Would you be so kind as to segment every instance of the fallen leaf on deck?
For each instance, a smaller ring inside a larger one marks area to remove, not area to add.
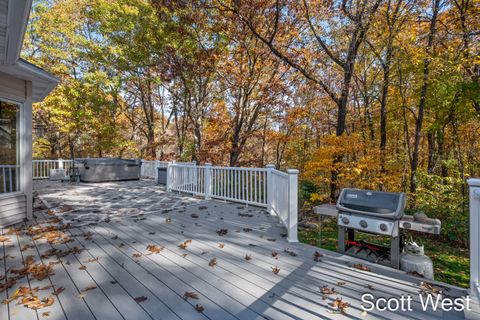
[[[274,266],[276,267],[271,267],[272,271],[274,274],[278,274],[280,272],[280,268],[277,267],[279,266]]]
[[[245,260],[249,261],[249,260],[253,259],[252,258],[251,254],[246,254],[244,258],[245,258]]]
[[[135,297],[134,300],[138,303],[139,303],[143,302],[147,300],[147,297],[143,296],[139,296],[141,297]]]
[[[139,258],[143,255],[140,253],[134,253],[132,256],[135,258]]]
[[[53,291],[54,296],[55,295],[58,295],[64,291],[66,289],[63,287],[58,287],[57,289]]]
[[[361,312],[360,316],[364,317],[368,315],[367,310],[366,312],[365,310]]]
[[[216,230],[216,232],[219,236],[223,236],[227,234],[228,233],[228,229],[218,229],[220,230]]]
[[[188,246],[188,245],[192,243],[192,239],[191,241],[190,239],[185,241],[179,245],[180,248],[185,250]]]
[[[167,223],[171,223],[172,219],[169,217],[165,219],[166,224]]]
[[[243,228],[242,230],[245,232],[249,232],[253,230],[250,228]]]
[[[323,254],[319,253],[321,252],[315,251],[314,256],[314,260],[315,262],[319,262],[321,257],[323,257]]]
[[[370,268],[369,267],[359,263],[360,264],[354,264],[353,267],[360,270],[365,271],[370,271]]]
[[[333,307],[341,312],[345,314],[348,307],[349,307],[349,303],[345,302],[343,302],[342,298],[336,298],[336,300],[330,304]]]
[[[424,278],[424,275],[421,274],[416,271],[410,271],[405,273],[407,273],[407,274],[422,278]]]
[[[267,241],[274,242],[277,240],[274,238],[267,238]]]
[[[422,288],[421,293],[425,295],[428,292],[426,291],[436,294],[440,294],[442,293],[442,289],[434,286],[432,283],[424,281],[423,280],[420,284],[421,288]]]
[[[298,256],[298,254],[294,252],[287,248],[283,251],[293,257]]]
[[[320,292],[325,296],[326,295],[330,295],[336,293],[335,288],[331,287],[333,288],[328,287],[328,285],[324,285],[324,286],[320,288]]]
[[[159,254],[163,249],[163,247],[161,247],[154,245],[147,245],[147,250],[153,253]]]
[[[370,290],[375,290],[373,286],[369,284],[368,283],[367,288]]]
[[[87,268],[87,266],[83,265],[77,269],[82,270],[86,270]]]
[[[183,296],[184,299],[187,300],[191,298],[192,299],[199,299],[199,297],[197,293],[186,291]]]
[[[278,252],[274,251],[272,251],[271,254],[272,257],[277,257],[278,256]]]
[[[193,213],[191,215],[192,218],[199,218],[199,216],[197,214]]]
[[[217,261],[215,257],[211,259],[209,263],[209,266],[212,267],[216,266],[217,265]]]
[[[12,301],[16,299],[12,297],[11,298],[5,299],[2,301],[2,304],[8,304],[12,302]]]
[[[96,289],[98,287],[95,285],[91,285],[87,287],[83,290],[82,291],[82,292],[86,293],[85,292]]]
[[[34,245],[29,244],[25,244],[27,245],[22,246],[20,250],[22,252],[23,252],[31,248],[34,248]]]
[[[199,312],[203,312],[205,310],[203,306],[198,304],[196,304],[195,309]]]
[[[1,236],[0,237],[0,242],[11,242],[11,239],[9,237]]]
[[[224,248],[225,244],[221,243],[217,246],[220,248]]]
[[[46,311],[48,312],[44,312],[40,315],[43,317],[48,317],[50,315],[50,311]]]
[[[243,217],[253,217],[253,214],[243,213],[238,213],[238,216]]]
[[[99,258],[98,257],[96,258],[91,258],[83,262],[86,263],[90,263],[98,261]]]
[[[346,283],[347,282],[339,281],[337,282],[337,286],[344,286]]]

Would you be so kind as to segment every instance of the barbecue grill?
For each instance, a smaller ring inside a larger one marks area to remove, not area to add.
[[[406,201],[404,193],[396,193],[346,188],[342,190],[336,206],[339,211],[338,218],[338,250],[340,252],[394,267],[399,269],[399,258],[403,241],[400,229],[400,220],[403,218]],[[362,232],[377,235],[381,235],[390,237],[390,246],[386,247],[355,240],[355,232]]]

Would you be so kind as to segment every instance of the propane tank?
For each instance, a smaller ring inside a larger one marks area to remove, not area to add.
[[[433,264],[430,258],[424,254],[424,246],[421,246],[414,242],[405,244],[402,254],[400,256],[400,269],[409,273],[415,273],[420,275],[427,279],[433,280],[434,278]]]

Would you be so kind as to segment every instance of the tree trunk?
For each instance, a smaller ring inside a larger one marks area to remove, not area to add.
[[[417,186],[416,177],[419,161],[419,148],[423,123],[424,112],[429,81],[429,77],[431,58],[435,34],[436,34],[436,29],[437,17],[439,9],[440,0],[433,0],[432,17],[430,22],[430,26],[427,46],[425,51],[426,55],[424,60],[423,77],[422,85],[420,94],[420,98],[417,117],[415,126],[414,147],[412,156],[410,184],[410,192],[412,195],[413,204],[415,204],[415,194]]]

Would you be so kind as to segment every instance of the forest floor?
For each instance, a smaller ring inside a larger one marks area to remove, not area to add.
[[[433,260],[435,280],[443,282],[460,287],[469,288],[469,252],[467,248],[459,248],[457,244],[440,240],[431,236],[416,233],[407,235],[407,238],[413,237],[414,241],[425,246],[425,254]],[[336,251],[338,234],[337,231],[337,223],[335,219],[326,219],[321,222],[312,223],[315,227],[299,230],[299,241],[325,249]],[[387,239],[365,235],[359,233],[359,238],[375,243],[384,244]]]

